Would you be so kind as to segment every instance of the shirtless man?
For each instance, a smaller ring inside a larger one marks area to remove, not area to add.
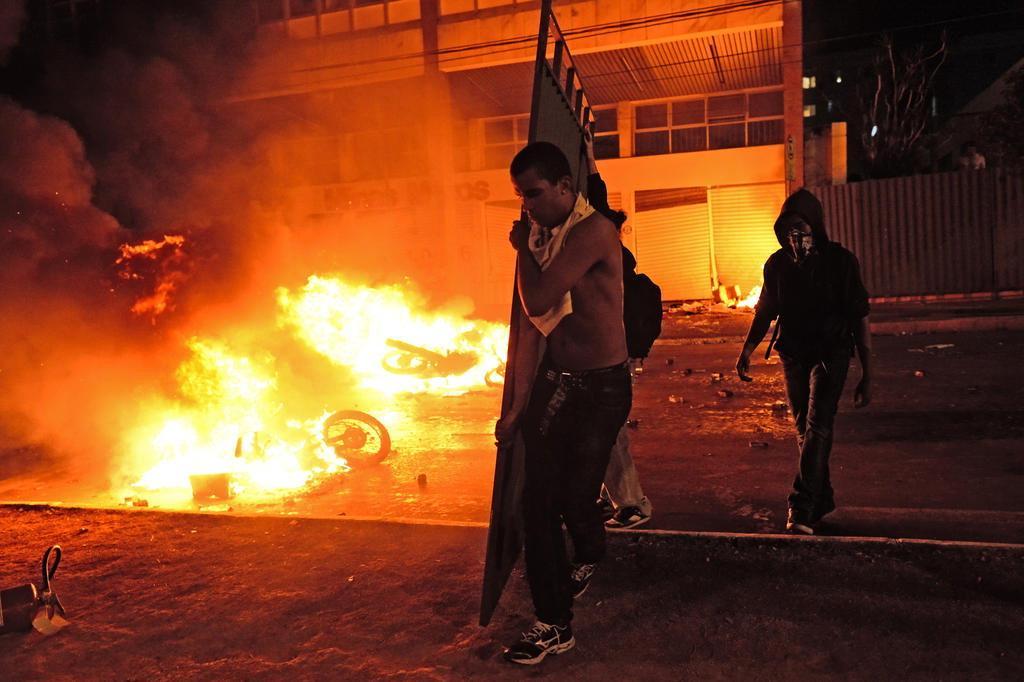
[[[537,664],[548,654],[565,652],[576,644],[571,629],[573,599],[586,589],[595,565],[605,553],[605,530],[599,508],[595,504],[608,463],[610,451],[631,407],[631,387],[623,322],[622,266],[620,243],[613,223],[595,211],[575,192],[568,161],[555,145],[541,142],[529,144],[515,156],[510,168],[513,183],[532,224],[516,222],[509,240],[518,253],[517,282],[522,305],[520,331],[512,407],[495,428],[499,443],[508,444],[519,427],[525,443],[525,555],[528,579],[537,619],[535,626],[505,652],[505,659],[520,664]],[[575,557],[571,566],[561,530],[563,521],[573,538]],[[542,333],[547,337],[546,351],[535,376],[536,352]]]

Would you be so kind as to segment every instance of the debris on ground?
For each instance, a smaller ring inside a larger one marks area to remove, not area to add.
[[[924,346],[925,350],[941,350],[955,347],[955,344],[951,343],[941,343],[937,344],[933,344]]]
[[[707,311],[708,307],[707,304],[698,302],[684,302],[682,303],[674,303],[667,306],[667,312],[671,314],[681,313],[685,315],[692,315],[701,314]]]
[[[188,475],[193,494],[193,499],[198,501],[213,500],[223,500],[232,497],[231,484],[231,474],[226,472],[221,473],[201,474]]]
[[[149,503],[147,499],[137,496],[126,496],[124,499],[124,506],[132,507],[141,508],[149,507]]]
[[[711,380],[713,383],[717,383],[723,380],[723,376],[722,374],[718,372],[715,372],[711,374]]]
[[[721,389],[717,391],[717,395],[723,398],[730,398],[735,394],[731,390],[725,389]]]

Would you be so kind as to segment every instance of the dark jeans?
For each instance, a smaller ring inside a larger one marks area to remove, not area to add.
[[[525,485],[524,489],[525,551],[527,574],[537,618],[546,623],[566,624],[572,619],[572,594],[570,584],[570,569],[562,527],[563,521],[573,539],[576,563],[597,563],[605,554],[605,529],[597,500],[608,463],[611,449],[631,407],[632,387],[627,365],[582,372],[560,372],[545,362],[538,373],[522,425],[525,448]]]
[[[794,481],[793,490],[789,497],[789,506],[806,522],[814,522],[834,508],[834,495],[830,480],[829,461],[833,439],[834,420],[849,368],[851,354],[849,348],[839,348],[820,362],[809,362],[780,354],[785,374],[787,393],[796,426],[799,451],[799,472]]]

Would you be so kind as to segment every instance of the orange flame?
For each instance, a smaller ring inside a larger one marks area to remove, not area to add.
[[[180,235],[165,235],[161,241],[146,240],[138,244],[123,244],[119,246],[120,255],[114,263],[121,266],[118,275],[121,279],[137,281],[147,279],[138,269],[138,261],[152,261],[157,269],[156,280],[152,293],[140,297],[131,307],[131,313],[138,315],[149,315],[153,324],[161,314],[173,309],[172,299],[173,295],[185,280],[187,276],[183,268],[184,261],[183,248],[186,239]]]
[[[335,278],[311,276],[300,292],[278,289],[278,302],[282,311],[281,322],[293,328],[298,338],[336,364],[352,368],[360,378],[361,385],[387,394],[412,393],[459,394],[489,385],[488,374],[502,366],[508,340],[508,326],[495,323],[469,320],[453,315],[423,312],[419,301],[414,294],[397,286],[375,288],[352,285]],[[418,346],[430,353],[420,366],[424,371],[402,373],[394,360],[406,345]]]
[[[185,242],[185,238],[180,235],[165,235],[161,241],[150,240],[146,240],[138,244],[122,244],[119,248],[121,255],[115,262],[117,264],[124,264],[138,257],[146,258],[151,260],[156,259],[160,251],[169,246],[178,247],[182,246]]]
[[[757,285],[752,288],[746,297],[741,299],[737,302],[735,307],[738,309],[750,309],[754,308],[759,298],[762,289],[762,285]]]
[[[347,462],[322,439],[324,421],[333,411],[353,407],[342,403],[315,415],[289,409],[287,397],[305,391],[308,384],[299,377],[300,386],[282,385],[283,377],[292,378],[294,369],[278,374],[276,357],[262,348],[243,352],[224,340],[193,338],[186,343],[191,355],[175,372],[180,394],[177,399],[153,398],[143,409],[142,417],[125,437],[124,448],[133,492],[141,491],[159,505],[178,506],[190,503],[190,474],[229,473],[235,485],[234,493],[249,501],[263,501],[308,487],[348,469]],[[277,289],[280,325],[333,363],[346,367],[360,385],[360,400],[389,407],[373,413],[395,435],[410,418],[393,398],[400,393],[458,394],[490,386],[508,341],[508,326],[423,309],[422,302],[411,290],[393,286],[375,288],[350,284],[335,277],[311,276],[300,290]]]

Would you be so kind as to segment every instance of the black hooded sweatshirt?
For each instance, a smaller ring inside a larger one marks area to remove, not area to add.
[[[778,338],[775,346],[780,354],[808,362],[818,362],[843,350],[851,353],[854,346],[854,329],[861,319],[869,314],[868,294],[862,282],[858,260],[853,253],[828,238],[825,228],[822,205],[816,197],[805,189],[799,189],[785,201],[774,227],[781,248],[770,256],[764,266],[764,280],[747,343],[763,338],[772,320],[778,318]],[[799,264],[794,260],[782,222],[792,214],[798,215],[812,228],[816,252]]]

